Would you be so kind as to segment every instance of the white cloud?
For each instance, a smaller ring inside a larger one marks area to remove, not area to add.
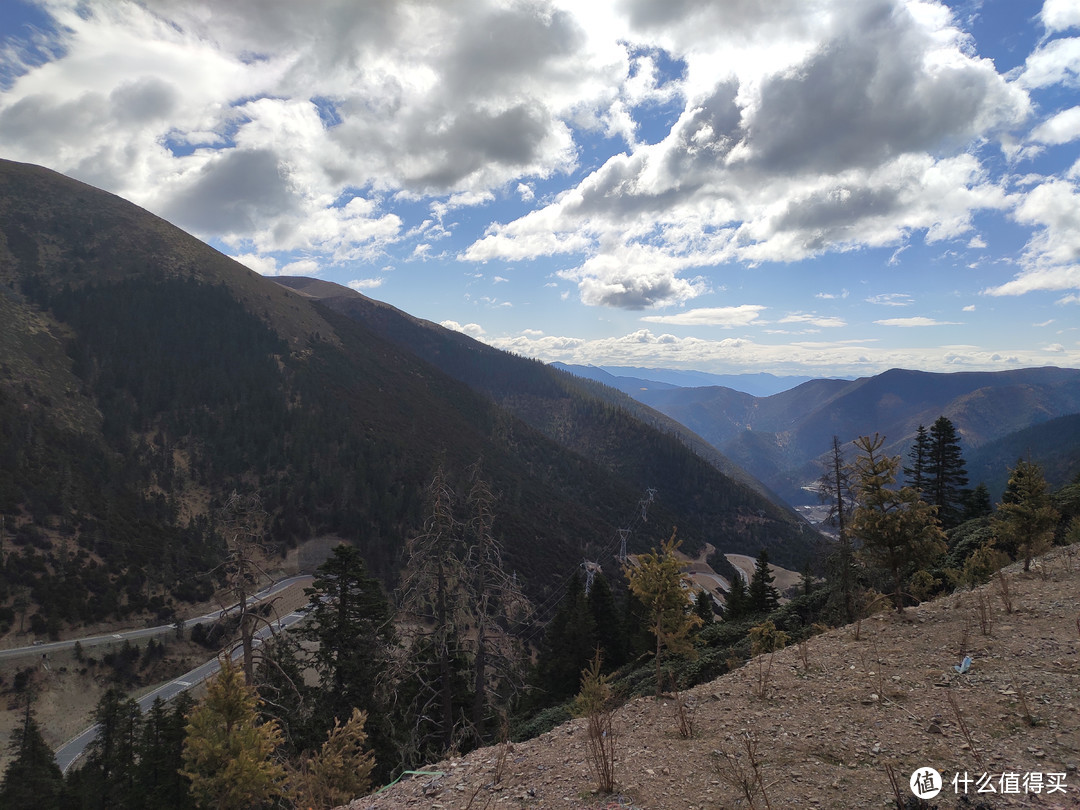
[[[1021,122],[1031,109],[1026,95],[997,74],[988,60],[976,59],[942,6],[882,3],[839,4],[844,12],[820,16],[812,5],[729,9],[714,20],[716,10],[702,5],[670,14],[627,0],[632,24],[669,44],[687,63],[684,112],[667,137],[655,144],[637,144],[626,154],[616,155],[546,207],[494,228],[462,254],[468,260],[524,258],[583,252],[589,257],[576,270],[584,302],[633,307],[642,305],[641,296],[586,295],[590,275],[603,287],[611,263],[623,264],[619,254],[645,248],[666,254],[672,267],[668,285],[681,270],[733,262],[795,261],[830,251],[901,244],[922,230],[927,241],[953,238],[970,230],[972,211],[1007,206],[1006,197],[964,145]],[[744,63],[749,41],[762,49]],[[853,75],[870,77],[854,88],[847,80]]]
[[[889,293],[885,294],[880,294],[872,296],[866,299],[868,303],[895,307],[908,306],[914,303],[911,295],[900,293]]]
[[[841,318],[834,316],[821,316],[809,313],[792,313],[779,320],[780,324],[793,323],[802,323],[807,324],[821,328],[836,328],[846,326],[846,322]]]
[[[1026,245],[1021,261],[1022,270],[1010,282],[984,290],[986,294],[997,296],[1018,295],[1040,290],[1057,290],[1080,289],[1080,190],[1073,184],[1065,180],[1051,179],[1032,188],[1015,210],[1014,217],[1020,223],[1034,227],[1036,231]]]
[[[1073,0],[1045,0],[1039,16],[1044,26],[1048,32],[1055,32],[1080,27],[1080,4]]]
[[[348,282],[347,286],[356,291],[360,291],[377,288],[383,284],[383,278],[366,278],[364,279],[355,279]]]
[[[1028,57],[1016,83],[1020,86],[1033,89],[1061,85],[1074,88],[1080,85],[1080,38],[1062,38],[1052,40],[1041,46]]]
[[[485,335],[485,330],[479,324],[473,323],[469,323],[463,325],[456,321],[452,320],[445,320],[439,323],[445,328],[462,333],[474,338],[479,338]]]
[[[967,305],[962,308],[962,311],[967,312],[971,312],[976,311],[976,306],[974,305]]]
[[[1060,112],[1043,122],[1032,131],[1030,138],[1037,142],[1054,145],[1068,143],[1080,138],[1080,106],[1067,109]]]
[[[641,320],[646,322],[676,325],[696,325],[719,326],[727,328],[732,328],[738,326],[746,326],[756,321],[759,314],[765,307],[758,305],[741,305],[732,307],[699,308],[690,310],[672,315],[663,315],[645,316]]]
[[[934,319],[921,316],[915,316],[911,317],[876,320],[873,323],[885,326],[909,328],[914,327],[952,325],[957,325],[957,322],[938,321]]]
[[[654,333],[646,329],[623,335],[590,340],[576,337],[550,335],[538,336],[486,337],[485,341],[496,347],[549,362],[559,361],[572,364],[656,366],[732,373],[731,371],[866,376],[894,368],[916,368],[931,371],[993,370],[1046,364],[1046,352],[1041,349],[1002,352],[977,346],[887,347],[872,339],[829,341],[807,341],[766,344],[743,338],[711,340]],[[1055,363],[1080,364],[1079,347],[1055,358]]]

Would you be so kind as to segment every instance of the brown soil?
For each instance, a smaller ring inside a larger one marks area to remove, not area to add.
[[[578,719],[525,743],[486,748],[421,769],[441,774],[410,777],[380,793],[353,801],[348,810],[551,808],[641,808],[645,810],[702,810],[716,808],[897,807],[888,771],[893,768],[902,798],[914,801],[908,778],[916,771],[932,766],[944,777],[944,790],[923,807],[1019,807],[1080,808],[1080,548],[1059,549],[1039,562],[1040,572],[1006,568],[1012,608],[1007,610],[998,582],[943,597],[897,615],[887,612],[774,653],[771,664],[765,656],[687,694],[696,733],[688,740],[678,735],[674,700],[635,699],[617,711],[616,794],[598,795],[587,758],[584,721]],[[999,792],[1004,774],[1017,774],[1019,792],[978,793],[973,781],[964,800],[950,782],[965,773],[975,781],[986,774]],[[755,779],[742,743],[748,739],[756,743],[760,777],[768,802],[757,792],[751,805],[735,785],[740,778]],[[1022,780],[1026,774],[1042,775],[1043,792],[1023,792]],[[722,772],[716,767],[721,750],[733,756],[735,764]],[[974,660],[966,675],[953,671],[966,654]],[[764,676],[769,676],[765,698],[758,696]],[[1052,783],[1064,783],[1065,791],[1048,792]]]

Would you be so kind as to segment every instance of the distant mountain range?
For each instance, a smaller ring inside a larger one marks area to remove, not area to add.
[[[886,436],[888,453],[905,456],[919,425],[929,426],[941,415],[948,417],[959,429],[973,484],[984,479],[994,495],[1000,495],[1011,467],[1019,457],[1031,458],[1044,466],[1050,482],[1058,487],[1080,474],[1080,448],[1074,419],[1058,419],[1080,413],[1080,370],[1048,367],[993,372],[933,373],[896,369],[858,380],[813,380],[768,397],[757,397],[725,387],[630,389],[631,396],[681,422],[792,504],[813,502],[815,496],[808,491],[821,473],[821,458],[829,449],[834,434],[844,442],[876,432]]]
[[[542,600],[586,557],[614,569],[611,544],[617,529],[636,520],[647,487],[658,493],[631,539],[631,550],[646,550],[677,527],[689,551],[710,542],[722,550],[754,554],[767,545],[775,561],[797,568],[815,534],[794,512],[703,440],[664,415],[602,385],[502,352],[333,284],[309,280],[264,278],[129,202],[39,167],[0,161],[0,513],[3,519],[0,607],[17,587],[28,587],[41,626],[90,621],[137,611],[167,612],[176,601],[202,596],[225,549],[213,510],[233,490],[258,493],[266,513],[261,526],[266,541],[280,550],[314,536],[333,534],[354,542],[388,584],[395,580],[405,540],[424,523],[424,488],[441,465],[457,488],[465,487],[465,468],[479,461],[499,498],[495,525],[509,560],[533,595]],[[0,631],[15,618],[10,608],[0,608]]]
[[[718,374],[689,370],[619,366],[594,366],[572,365],[556,362],[551,365],[579,376],[598,381],[632,396],[639,390],[665,390],[671,388],[721,386],[760,397],[768,396],[788,390],[815,378],[807,376],[778,376],[767,373],[737,374]]]

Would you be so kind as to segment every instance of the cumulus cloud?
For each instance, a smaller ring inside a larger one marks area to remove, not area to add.
[[[657,36],[686,61],[685,108],[668,135],[656,144],[640,144],[608,161],[546,207],[492,230],[463,253],[470,260],[501,258],[511,260],[562,253],[585,253],[589,258],[576,270],[584,302],[619,306],[648,306],[648,296],[597,295],[586,281],[591,275],[600,287],[619,253],[647,247],[693,268],[730,262],[796,261],[828,251],[899,244],[920,230],[930,242],[969,232],[973,211],[1007,206],[1006,196],[966,147],[973,139],[991,136],[1021,122],[1031,110],[1027,95],[997,74],[989,60],[975,58],[944,7],[886,2],[832,3],[825,15],[813,4],[790,3],[777,7],[723,6],[723,10],[696,3],[673,4],[670,15],[642,2],[624,2],[633,28]],[[751,40],[757,58],[740,62]],[[759,41],[767,29],[772,46]]]
[[[474,338],[479,338],[485,335],[485,331],[482,326],[476,323],[461,324],[453,320],[444,320],[439,324],[445,328],[462,333]]]
[[[1014,216],[1017,221],[1035,228],[1035,232],[1025,247],[1021,262],[1022,270],[1009,282],[984,290],[986,294],[995,296],[1018,295],[1040,290],[1080,290],[1080,192],[1076,185],[1066,180],[1051,179],[1039,184],[1027,192],[1021,204],[1015,209]]]
[[[1073,0],[1045,0],[1039,15],[1041,21],[1048,32],[1064,31],[1070,28],[1080,28],[1080,6]]]
[[[1080,139],[1080,107],[1073,107],[1060,112],[1038,125],[1031,133],[1030,139],[1037,142],[1054,145],[1068,143],[1075,140]]]
[[[352,289],[359,292],[364,290],[377,288],[381,286],[383,282],[383,278],[375,278],[355,279],[348,282],[347,286]]]

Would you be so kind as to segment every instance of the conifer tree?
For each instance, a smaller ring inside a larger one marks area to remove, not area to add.
[[[934,508],[920,499],[917,491],[913,487],[894,488],[899,462],[899,457],[889,457],[880,453],[885,439],[876,434],[873,438],[864,435],[854,443],[861,452],[854,462],[856,505],[851,524],[852,535],[862,540],[861,554],[873,565],[887,573],[892,579],[894,608],[899,612],[904,609],[904,585],[911,574],[929,564],[946,549],[943,533],[934,514]]]
[[[311,662],[319,678],[319,689],[309,695],[314,702],[311,724],[322,733],[333,726],[335,719],[343,722],[351,716],[354,709],[360,709],[370,718],[378,718],[371,726],[370,736],[377,757],[389,762],[392,758],[389,687],[386,681],[392,649],[397,642],[389,604],[378,582],[369,575],[364,559],[355,547],[341,543],[317,570],[313,586],[305,590],[310,599],[310,618],[303,632],[304,638],[317,645]]]
[[[769,613],[778,606],[779,594],[773,583],[775,578],[770,569],[767,550],[762,547],[755,563],[755,569],[751,579],[748,591],[748,599],[750,611],[754,613]]]
[[[253,688],[246,684],[243,674],[228,657],[222,655],[220,671],[209,683],[205,697],[190,714],[183,751],[184,775],[191,780],[191,792],[199,807],[216,810],[247,810],[263,806],[281,793],[286,771],[271,756],[281,741],[281,733],[275,722],[260,723],[258,713],[260,702]]]
[[[364,727],[367,717],[365,713],[355,708],[347,722],[342,723],[336,719],[318,753],[304,758],[298,768],[290,768],[289,778],[290,790],[295,806],[299,808],[329,808],[344,805],[353,799],[365,795],[371,787],[371,775],[374,765],[373,755],[366,747]]]
[[[187,778],[181,774],[183,763],[183,746],[188,713],[194,706],[194,700],[187,691],[178,695],[168,707],[158,698],[143,719],[135,777],[135,794],[144,806],[184,810],[194,807]]]
[[[745,580],[740,573],[730,579],[730,589],[726,597],[724,611],[724,620],[733,621],[743,618],[750,612]]]
[[[75,785],[81,807],[108,808],[124,808],[133,806],[135,795],[136,769],[142,718],[138,704],[115,688],[107,691],[98,702],[94,717],[99,729],[96,738],[88,745],[86,761]]]
[[[1040,467],[1035,463],[1019,460],[1012,471],[1002,499],[992,523],[995,533],[997,547],[1015,557],[1022,557],[1024,561],[1024,571],[1029,571],[1033,558],[1049,549],[1059,516],[1051,502],[1046,482]]]
[[[931,462],[932,452],[932,442],[925,426],[920,424],[917,429],[916,437],[912,446],[909,451],[909,458],[912,466],[904,466],[903,471],[907,484],[922,495],[927,490],[927,469]]]
[[[63,787],[63,777],[57,764],[52,749],[47,745],[33,716],[28,700],[23,723],[12,732],[10,750],[13,757],[6,768],[0,788],[0,807],[16,810],[23,808],[30,810],[55,810],[59,808]]]
[[[960,438],[952,422],[944,416],[940,416],[929,429],[930,453],[923,498],[938,508],[937,517],[946,530],[958,524],[963,514],[963,504],[967,489],[968,480],[960,443]]]
[[[713,599],[711,595],[707,590],[703,589],[697,592],[697,595],[694,600],[693,610],[700,620],[703,626],[711,625],[714,621]]]
[[[580,673],[597,650],[597,635],[594,615],[590,608],[580,573],[576,570],[570,580],[567,591],[555,615],[548,624],[538,656],[536,668],[536,686],[547,694],[550,704],[572,697],[579,689]]]
[[[693,649],[688,637],[692,629],[700,625],[700,619],[690,611],[690,589],[684,586],[684,577],[679,559],[674,555],[678,547],[674,528],[670,539],[663,543],[659,552],[654,549],[650,553],[638,556],[636,565],[629,565],[624,569],[632,592],[639,597],[649,610],[653,634],[655,638],[656,694],[658,699],[662,691],[661,660],[664,649],[673,653],[689,653]]]
[[[627,661],[627,640],[622,613],[616,601],[615,596],[607,579],[602,573],[597,572],[587,598],[588,605],[594,621],[596,642],[600,649],[605,666],[611,669],[617,668]]]

